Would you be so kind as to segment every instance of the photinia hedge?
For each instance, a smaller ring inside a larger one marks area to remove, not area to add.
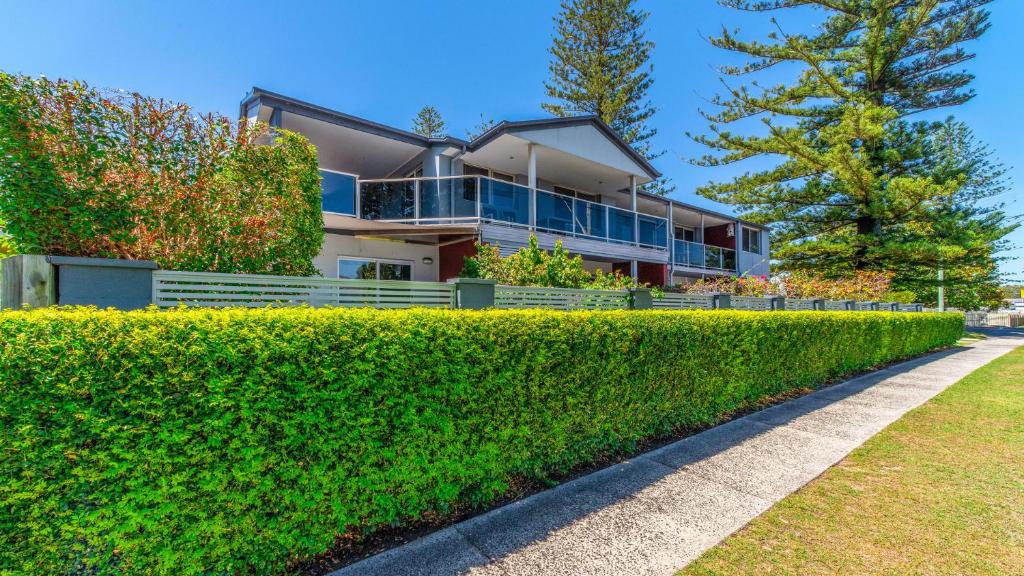
[[[341,534],[358,537],[381,527],[450,511],[455,504],[484,504],[501,494],[515,478],[543,479],[604,455],[633,448],[639,440],[688,426],[707,425],[763,399],[881,363],[953,344],[962,335],[963,317],[957,314],[695,311],[613,311],[605,312],[316,309],[117,311],[48,309],[0,313],[0,574],[271,574],[331,546]]]
[[[198,114],[187,105],[135,94],[98,90],[81,83],[0,73],[0,219],[15,248],[21,253],[151,259],[168,269],[240,273],[314,275],[313,259],[323,242],[320,181],[315,148],[303,136],[260,124],[234,123],[224,116]]]

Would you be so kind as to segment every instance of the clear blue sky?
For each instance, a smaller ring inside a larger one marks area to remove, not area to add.
[[[541,117],[552,21],[559,3],[552,1],[399,2],[383,0],[353,2],[183,1],[164,2],[7,0],[3,4],[5,22],[0,39],[0,67],[3,71],[81,79],[99,87],[122,88],[189,103],[198,109],[236,116],[239,100],[254,85],[383,123],[408,128],[419,107],[429,103],[439,107],[453,135],[462,136],[480,120],[480,114],[500,120]],[[730,56],[710,47],[704,38],[725,25],[762,38],[769,26],[764,17],[721,8],[712,0],[646,0],[640,5],[651,12],[647,34],[656,44],[653,56],[656,81],[650,95],[659,112],[652,123],[659,131],[654,144],[667,152],[654,165],[675,181],[679,199],[728,211],[694,195],[694,185],[735,174],[740,168],[709,169],[692,166],[686,160],[702,152],[683,133],[702,131],[706,125],[696,111],[720,87],[714,67]],[[966,121],[1010,169],[1015,185],[1002,200],[1013,215],[1024,212],[1019,186],[1024,186],[1024,69],[1019,60],[1024,51],[1024,1],[1001,0],[992,5],[992,30],[969,48],[979,55],[968,67],[976,74],[977,99],[951,112]],[[1004,263],[1002,270],[1024,280],[1024,259]],[[803,14],[781,19],[783,26],[796,30],[810,22]],[[1024,247],[1024,231],[1018,230],[1012,240]],[[1019,247],[1003,255],[1024,254]]]

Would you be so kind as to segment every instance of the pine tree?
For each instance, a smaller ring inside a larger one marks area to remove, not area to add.
[[[437,109],[429,105],[425,105],[419,112],[413,121],[413,131],[417,134],[430,138],[441,137],[445,135],[445,123]]]
[[[652,159],[664,153],[653,151],[650,140],[657,130],[647,124],[656,111],[646,96],[653,83],[653,68],[649,61],[654,44],[645,38],[644,25],[650,13],[635,8],[635,0],[562,0],[560,13],[555,17],[556,31],[549,52],[553,56],[549,66],[550,78],[544,84],[548,96],[556,101],[542,104],[544,110],[556,116],[596,115],[618,133],[624,140],[647,159]],[[648,186],[652,192],[666,194],[675,189],[662,179]]]
[[[942,237],[933,227],[940,214],[963,221],[984,218],[978,213],[943,211],[951,197],[966,199],[964,172],[941,171],[927,155],[935,145],[935,123],[907,121],[909,115],[963,104],[973,96],[971,73],[956,68],[974,57],[962,45],[981,36],[989,28],[986,0],[771,0],[767,1],[719,0],[723,5],[742,10],[772,13],[809,5],[825,14],[824,22],[809,34],[787,31],[773,18],[776,29],[765,41],[744,41],[727,29],[711,41],[714,46],[750,57],[745,65],[720,67],[728,95],[713,98],[717,112],[702,112],[710,124],[710,134],[693,137],[713,150],[694,163],[705,166],[721,166],[759,157],[782,159],[772,168],[743,174],[729,182],[708,184],[697,191],[708,198],[738,206],[749,220],[774,223],[775,255],[786,268],[811,268],[835,274],[864,269],[903,270],[936,265],[938,252],[950,257],[947,263],[954,266],[966,239]],[[757,81],[759,73],[787,65],[801,69],[796,80],[766,87]],[[763,130],[751,136],[729,131],[728,125],[760,118]],[[971,202],[1002,192],[1000,185],[978,187],[969,195]],[[744,86],[730,87],[728,77],[753,78]]]
[[[493,118],[486,118],[481,112],[479,123],[471,130],[466,130],[467,138],[472,141],[498,124]]]

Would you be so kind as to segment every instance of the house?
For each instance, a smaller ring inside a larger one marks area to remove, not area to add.
[[[711,275],[768,274],[769,255],[767,228],[642,191],[638,187],[659,177],[660,173],[595,116],[503,122],[469,141],[453,137],[429,138],[256,88],[241,102],[241,116],[304,134],[317,148],[322,177],[325,243],[314,263],[325,277],[396,279],[442,281],[459,275],[464,257],[474,254],[476,241],[498,244],[504,254],[524,246],[533,232],[543,248],[551,249],[558,239],[572,253],[581,255],[588,269],[617,270],[654,285],[676,284]]]

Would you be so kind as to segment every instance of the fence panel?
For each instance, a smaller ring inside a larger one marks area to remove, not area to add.
[[[234,306],[251,307],[308,305],[317,306],[404,308],[415,306],[432,307],[454,307],[454,286],[447,283],[370,280],[328,279],[323,278],[166,271],[154,271],[153,276],[153,302],[160,307],[170,307],[182,304],[201,307],[219,307]]]
[[[771,300],[766,297],[734,296],[731,299],[732,308],[739,310],[766,311],[771,311]]]
[[[848,309],[846,301],[826,300],[824,305],[824,309],[828,311],[844,311]]]
[[[785,309],[791,311],[806,311],[815,310],[815,299],[793,299],[787,298],[785,301]]]
[[[499,285],[495,287],[495,308],[549,308],[563,310],[578,310],[625,309],[629,307],[629,292],[613,290],[589,290],[562,288],[507,286]]]
[[[653,298],[653,307],[657,309],[711,309],[713,306],[713,297],[708,294],[666,293],[665,293],[663,298]]]

